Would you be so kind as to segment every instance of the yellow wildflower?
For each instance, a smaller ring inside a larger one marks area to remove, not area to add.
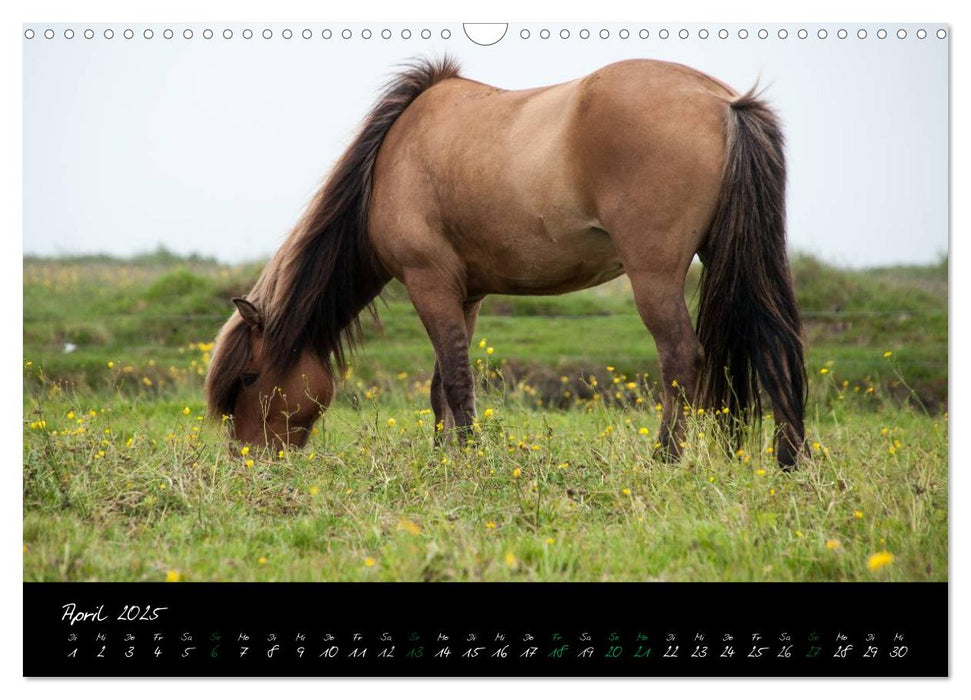
[[[393,428],[396,424],[396,420],[392,417],[387,420],[387,424],[389,428]]]
[[[420,526],[409,519],[403,518],[399,520],[397,528],[405,531],[412,535],[418,535],[422,531]]]
[[[376,562],[375,558],[370,557],[366,557],[364,561],[364,565],[369,568],[374,566]]]
[[[830,539],[825,542],[825,547],[830,550],[835,550],[840,549],[841,545],[839,541],[835,539]]]
[[[867,563],[868,568],[872,571],[876,571],[894,562],[894,555],[887,551],[882,551],[870,556]]]
[[[166,582],[178,582],[182,580],[182,573],[178,570],[169,570],[166,575]]]

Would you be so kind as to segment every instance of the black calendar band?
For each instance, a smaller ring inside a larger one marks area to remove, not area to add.
[[[29,676],[694,676],[948,676],[948,588],[946,583],[716,583],[419,584],[253,583],[122,584],[118,583],[25,583],[24,675]]]

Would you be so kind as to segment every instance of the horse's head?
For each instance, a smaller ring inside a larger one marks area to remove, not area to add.
[[[273,366],[264,356],[264,315],[258,307],[246,299],[238,298],[233,300],[237,310],[223,328],[216,341],[206,383],[207,400],[210,414],[215,417],[232,416],[232,435],[238,442],[277,449],[287,446],[302,447],[307,441],[313,424],[330,403],[334,392],[333,375],[327,363],[306,348],[285,371]]]

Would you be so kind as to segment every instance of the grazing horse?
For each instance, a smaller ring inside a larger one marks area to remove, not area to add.
[[[481,302],[487,294],[550,295],[591,287],[625,274],[629,277],[639,314],[657,343],[663,387],[662,451],[675,458],[684,435],[683,403],[712,407],[735,425],[761,417],[761,393],[768,397],[776,422],[776,456],[784,469],[793,466],[804,447],[806,383],[800,320],[786,255],[784,142],[775,114],[751,92],[740,94],[713,78],[685,66],[649,60],[625,60],[564,84],[511,92],[461,77],[453,61],[421,61],[394,77],[303,216],[246,297],[233,300],[237,308],[219,334],[206,381],[210,414],[232,415],[235,439],[259,445],[304,445],[312,425],[333,398],[335,377],[361,333],[358,318],[393,277],[403,282],[437,354],[430,396],[436,420],[467,436],[476,417],[469,347]],[[684,300],[685,275],[696,253],[704,265],[696,330]]]

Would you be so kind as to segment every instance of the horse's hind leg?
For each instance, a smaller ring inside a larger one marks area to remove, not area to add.
[[[430,389],[430,397],[435,420],[435,442],[438,446],[444,441],[444,437],[454,429],[455,423],[453,413],[449,407],[442,379],[442,375],[438,361],[436,361]],[[481,301],[481,300],[464,303],[464,312],[466,331],[469,343],[471,343]],[[441,425],[442,429],[437,428]]]
[[[683,275],[661,277],[655,274],[633,272],[629,273],[639,314],[655,340],[659,355],[663,396],[663,412],[659,439],[663,456],[673,459],[680,455],[684,438],[683,408],[685,404],[692,406],[696,396],[699,374],[703,364],[703,351],[693,328],[683,294]]]

